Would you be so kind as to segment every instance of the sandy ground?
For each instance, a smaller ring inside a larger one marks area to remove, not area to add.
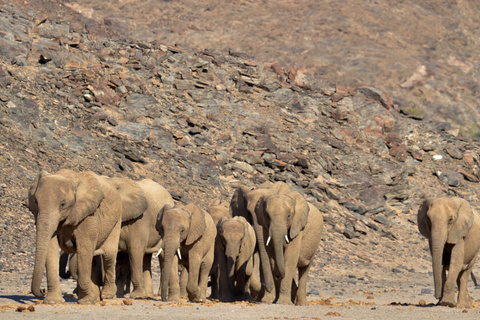
[[[28,286],[26,278],[20,286],[0,287],[0,319],[20,318],[25,319],[83,319],[148,319],[152,318],[167,319],[324,319],[332,318],[357,319],[449,319],[453,317],[461,319],[478,319],[480,315],[480,290],[473,287],[473,283],[470,283],[470,293],[478,305],[474,308],[468,309],[452,308],[435,306],[436,301],[433,296],[433,280],[422,273],[412,272],[383,278],[372,273],[372,278],[367,282],[357,279],[353,281],[347,277],[326,281],[320,278],[308,287],[316,286],[315,290],[310,289],[309,306],[290,306],[243,302],[231,303],[221,303],[214,301],[198,304],[182,301],[177,303],[163,302],[158,298],[150,300],[140,300],[118,299],[105,301],[92,306],[82,306],[77,304],[70,293],[75,285],[74,280],[61,280],[67,303],[60,305],[44,305],[27,291],[17,291]]]

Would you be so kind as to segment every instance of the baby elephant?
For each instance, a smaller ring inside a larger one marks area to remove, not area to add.
[[[421,205],[418,212],[418,226],[420,233],[428,239],[432,257],[435,291],[435,298],[440,299],[439,304],[445,306],[456,307],[471,307],[473,303],[467,291],[467,282],[475,263],[480,246],[480,218],[465,199],[453,197],[442,197],[444,198],[426,199]],[[456,283],[458,286],[458,302],[454,299]]]
[[[255,233],[253,227],[248,223],[244,217],[237,217],[231,218],[222,217],[217,226],[217,231],[219,239],[216,250],[217,258],[219,264],[220,282],[220,300],[225,301],[233,301],[238,298],[243,300],[249,298],[249,292],[254,296],[261,289],[261,285],[259,277],[259,256],[254,260],[256,241]]]

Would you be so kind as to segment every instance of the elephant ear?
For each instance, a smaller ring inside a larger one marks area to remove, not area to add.
[[[113,184],[114,184],[120,195],[123,210],[122,211],[122,222],[128,221],[140,217],[148,207],[148,202],[144,192],[140,186],[136,182],[129,179],[123,178],[112,178],[111,180]]]
[[[241,185],[243,186],[238,187],[234,193],[231,200],[230,205],[229,212],[230,210],[230,216],[243,216],[247,214],[248,216],[247,208],[247,204],[246,197],[247,193],[253,189],[253,188],[245,186]],[[253,217],[248,217],[250,218],[252,222]]]
[[[243,236],[240,248],[240,252],[248,251],[253,252],[255,247],[256,241],[255,233],[253,229],[246,219],[243,217],[234,217],[242,224],[244,232],[244,236]]]
[[[190,245],[196,241],[202,236],[206,229],[205,215],[204,211],[195,206],[193,203],[189,203],[189,204],[185,206],[185,210],[187,210],[190,214],[190,225],[188,234],[185,243],[186,245]]]
[[[297,237],[302,229],[304,228],[308,221],[309,207],[308,203],[304,197],[300,193],[296,192],[292,192],[288,194],[288,195],[295,200],[295,213],[291,224],[290,229],[289,235],[292,240]]]
[[[98,208],[104,198],[104,193],[100,183],[93,173],[82,173],[76,174],[77,182],[75,193],[75,202],[64,224],[66,226],[75,226],[77,225],[88,216],[93,214]]]
[[[430,232],[430,226],[428,222],[427,221],[427,213],[430,207],[432,199],[425,199],[421,205],[420,206],[417,215],[417,223],[419,231],[424,237],[429,238]]]
[[[468,233],[473,225],[474,216],[471,208],[469,204],[466,200],[462,199],[454,199],[454,200],[458,206],[457,217],[448,233],[447,239],[447,243],[454,244],[458,242],[462,238],[466,237]]]
[[[28,205],[29,211],[35,215],[38,213],[38,206],[35,199],[35,194],[37,190],[39,181],[41,180],[41,178],[49,174],[46,170],[42,170],[36,177],[29,189],[28,196]]]

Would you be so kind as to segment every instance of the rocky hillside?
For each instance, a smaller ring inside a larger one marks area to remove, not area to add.
[[[225,55],[212,50],[199,51],[180,46],[125,40],[107,28],[81,16],[56,1],[30,3],[21,1],[0,4],[0,272],[0,292],[11,275],[20,274],[27,289],[33,262],[34,224],[26,205],[28,187],[39,170],[55,171],[61,168],[95,171],[100,174],[138,178],[149,177],[164,185],[178,201],[194,201],[205,208],[216,199],[229,199],[238,184],[254,185],[267,181],[285,181],[292,188],[301,192],[325,214],[326,228],[317,267],[338,261],[346,270],[353,265],[369,270],[374,266],[393,272],[404,272],[418,266],[428,266],[428,254],[415,226],[418,205],[424,195],[457,195],[477,204],[479,176],[479,143],[459,136],[459,130],[447,122],[434,122],[428,117],[410,113],[395,104],[389,94],[372,87],[351,87],[340,84],[325,85],[325,81],[305,75],[300,69],[285,70],[275,63],[264,63],[238,51]],[[371,250],[382,252],[381,256],[372,257]]]
[[[480,85],[478,52],[480,48],[480,5],[478,1],[420,0],[404,0],[400,1],[384,0],[352,0],[340,3],[331,0],[271,1],[238,0],[226,6],[222,0],[181,0],[169,1],[147,0],[142,1],[134,0],[109,1],[101,0],[67,0],[65,4],[82,14],[136,39],[171,44],[177,43],[197,48],[216,49],[226,54],[229,50],[246,52],[264,61],[274,61],[290,67],[299,66],[305,72],[316,75],[324,81],[359,86],[370,85],[390,94],[399,106],[444,121],[454,122],[465,134],[480,136],[478,102]]]

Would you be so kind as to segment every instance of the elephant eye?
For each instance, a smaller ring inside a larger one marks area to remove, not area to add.
[[[453,216],[449,217],[448,223],[454,222],[453,221]]]
[[[66,200],[62,200],[60,203],[60,208],[64,208],[66,205]]]

